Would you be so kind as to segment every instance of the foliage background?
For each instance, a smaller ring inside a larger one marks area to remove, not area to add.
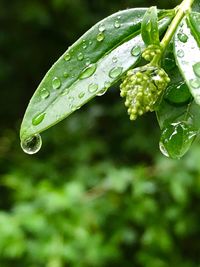
[[[47,1],[31,0],[15,0],[11,1],[0,0],[0,21],[1,25],[0,38],[0,119],[1,123],[0,134],[0,267],[16,266],[25,267],[113,267],[169,267],[200,267],[200,205],[200,147],[198,139],[187,155],[179,161],[170,160],[161,155],[158,148],[159,131],[154,114],[148,114],[134,123],[129,121],[124,105],[119,96],[118,85],[102,97],[97,98],[67,119],[43,134],[43,148],[37,155],[31,156],[26,155],[20,150],[18,133],[21,120],[28,102],[39,82],[51,65],[67,48],[72,43],[92,25],[106,16],[121,9],[129,7],[157,5],[161,8],[171,8],[180,2],[176,1],[107,0],[51,0]]]

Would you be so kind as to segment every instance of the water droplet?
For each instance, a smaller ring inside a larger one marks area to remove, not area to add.
[[[184,51],[181,49],[177,51],[177,56],[180,58],[184,57]]]
[[[84,39],[83,42],[82,41],[83,44],[82,46],[84,50],[85,48],[86,50],[87,46],[86,41]]]
[[[115,29],[116,28],[120,28],[121,27],[121,23],[118,21],[120,20],[116,20],[114,24]]]
[[[66,72],[63,73],[64,78],[66,78],[70,75]]]
[[[106,31],[105,30],[105,25],[104,24],[100,24],[98,28],[100,32]]]
[[[33,154],[37,153],[40,149],[42,145],[42,140],[40,135],[38,134],[28,138],[21,142],[21,147],[25,153],[29,154]]]
[[[198,89],[200,86],[200,81],[196,79],[192,79],[191,81],[190,79],[190,84],[194,89]]]
[[[109,76],[112,78],[117,78],[122,72],[123,68],[121,67],[116,67],[112,69],[111,69],[109,73]]]
[[[122,16],[118,16],[117,19],[119,20],[121,17]]]
[[[68,98],[72,103],[74,101],[74,97],[73,96],[69,96]]]
[[[42,99],[45,99],[49,97],[50,93],[46,88],[42,88],[40,92],[40,95]]]
[[[88,91],[91,93],[93,93],[97,91],[98,89],[98,84],[90,84],[88,87]]]
[[[64,60],[67,61],[69,61],[71,58],[70,54],[68,53],[67,52],[64,56]]]
[[[91,63],[89,58],[87,58],[86,60],[86,64],[85,62],[86,66],[87,66],[91,65],[89,64]]]
[[[68,89],[70,88],[66,88],[62,93],[63,97],[64,95],[68,95],[70,90]]]
[[[83,60],[84,56],[83,53],[80,52],[77,57],[79,61]]]
[[[32,124],[35,126],[36,126],[41,123],[44,119],[45,115],[45,113],[39,113],[41,114],[37,114],[32,120]]]
[[[98,92],[97,96],[101,96],[105,94],[108,88],[106,87],[104,88]]]
[[[118,61],[117,57],[113,57],[112,60],[113,63],[116,63]]]
[[[96,72],[96,66],[97,68],[96,64],[92,64],[88,66],[87,66],[82,72],[80,76],[80,79],[84,79],[90,77],[93,73],[94,75],[95,70]]]
[[[60,88],[61,84],[61,82],[59,78],[58,77],[54,77],[52,81],[52,83],[53,89],[57,89]]]
[[[99,42],[103,41],[105,37],[103,32],[100,32],[97,36],[97,38],[96,38],[98,42]]]
[[[84,92],[80,92],[78,96],[80,99],[84,97],[85,93]]]
[[[172,123],[168,125],[162,130],[160,142],[159,146],[161,151],[165,156],[177,159],[181,158],[187,151],[190,147],[193,141],[197,134],[197,131],[190,125],[185,122],[181,121],[183,122],[178,122]]]
[[[188,36],[186,34],[182,33],[178,33],[178,38],[181,42],[186,43],[188,39]]]
[[[89,45],[93,45],[91,44],[93,43],[90,39],[89,44]]]
[[[200,62],[197,63],[193,65],[193,69],[195,73],[199,78],[200,76]]]
[[[139,56],[141,53],[141,47],[137,45],[133,47],[131,51],[132,56]]]

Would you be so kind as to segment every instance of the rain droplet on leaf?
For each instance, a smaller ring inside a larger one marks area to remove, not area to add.
[[[93,93],[97,91],[98,89],[98,84],[93,84],[93,83],[88,86],[88,91],[91,93]]]
[[[89,77],[93,75],[96,70],[96,66],[97,68],[96,64],[92,64],[88,66],[82,71],[82,72],[80,76],[80,79],[84,79]]]
[[[57,89],[60,88],[61,84],[61,82],[59,78],[58,77],[54,77],[52,81],[52,85],[53,89]]]
[[[43,113],[37,114],[32,120],[32,124],[35,126],[39,125],[44,119],[45,115],[44,111]]]
[[[131,51],[132,56],[139,56],[141,54],[141,50],[140,46],[137,45],[133,47]]]
[[[184,51],[181,49],[177,51],[177,56],[180,58],[184,57]]]
[[[97,38],[96,38],[98,42],[99,42],[103,41],[105,37],[103,32],[99,32],[101,33],[98,33]]]
[[[50,96],[50,92],[45,88],[42,88],[40,92],[40,95],[42,99],[45,99],[49,97]]]
[[[69,61],[71,58],[70,54],[68,53],[67,52],[64,56],[64,60],[67,61]]]
[[[195,73],[199,78],[200,76],[200,62],[197,63],[193,65],[193,69]]]
[[[121,67],[116,67],[112,69],[111,69],[109,73],[109,76],[112,78],[116,78],[121,75],[123,68]]]

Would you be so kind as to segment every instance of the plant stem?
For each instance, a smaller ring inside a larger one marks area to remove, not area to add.
[[[178,11],[176,15],[172,21],[164,37],[161,42],[161,47],[163,48],[163,52],[164,51],[166,47],[167,47],[173,36],[179,24],[187,12],[191,7],[194,1],[195,0],[183,0],[181,4],[178,7]]]

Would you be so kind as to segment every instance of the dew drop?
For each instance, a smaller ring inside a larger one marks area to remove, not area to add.
[[[53,89],[57,89],[60,88],[61,84],[61,82],[59,78],[58,77],[54,77],[52,81],[52,83]]]
[[[44,111],[43,113],[37,114],[32,120],[32,124],[35,126],[39,125],[44,119],[45,115]]]
[[[120,20],[116,20],[114,24],[115,29],[116,28],[120,28],[121,27],[121,23],[118,21]]]
[[[90,39],[89,44],[89,45],[93,45],[91,44],[93,43]]]
[[[64,56],[64,60],[67,61],[69,61],[71,58],[70,54],[68,53],[67,52]]]
[[[195,73],[199,78],[200,76],[200,62],[197,63],[193,65],[193,69]]]
[[[69,93],[69,88],[67,88],[62,92],[62,96],[68,95]]]
[[[177,51],[177,56],[180,58],[184,57],[184,51],[181,49]]]
[[[188,36],[186,34],[182,33],[178,33],[178,38],[181,42],[186,43],[188,39]]]
[[[42,88],[40,92],[40,95],[42,99],[46,99],[50,96],[50,92],[45,88]]]
[[[85,95],[85,93],[84,92],[80,92],[78,96],[81,100]]]
[[[141,52],[141,47],[137,45],[133,47],[131,51],[132,56],[139,56]]]
[[[105,37],[103,32],[99,32],[101,33],[98,33],[97,38],[96,38],[98,42],[99,42],[103,41]]]
[[[123,68],[121,67],[116,67],[112,69],[111,69],[109,73],[109,76],[112,78],[117,78],[122,72]]]
[[[198,89],[200,86],[200,81],[196,79],[192,79],[191,81],[190,79],[190,84],[194,89]]]
[[[79,61],[82,61],[84,57],[83,53],[80,52],[77,57]]]
[[[106,31],[105,30],[105,25],[104,24],[100,24],[98,28],[100,32]]]
[[[88,87],[88,92],[91,93],[95,93],[98,89],[98,84],[90,84]]]
[[[169,155],[163,143],[160,141],[159,144],[159,148],[161,152],[164,156],[169,157]]]
[[[21,142],[21,147],[24,152],[31,155],[32,154],[33,154],[37,153],[40,149],[42,145],[42,140],[40,135],[38,134],[37,134],[33,136],[28,138]]]
[[[86,43],[84,39],[82,43],[84,43],[82,45],[83,49],[86,49],[87,48],[87,44]]]
[[[82,72],[80,76],[80,79],[84,79],[89,77],[92,76],[92,73],[93,75],[96,70],[96,66],[97,68],[96,64],[91,64],[85,68]]]

